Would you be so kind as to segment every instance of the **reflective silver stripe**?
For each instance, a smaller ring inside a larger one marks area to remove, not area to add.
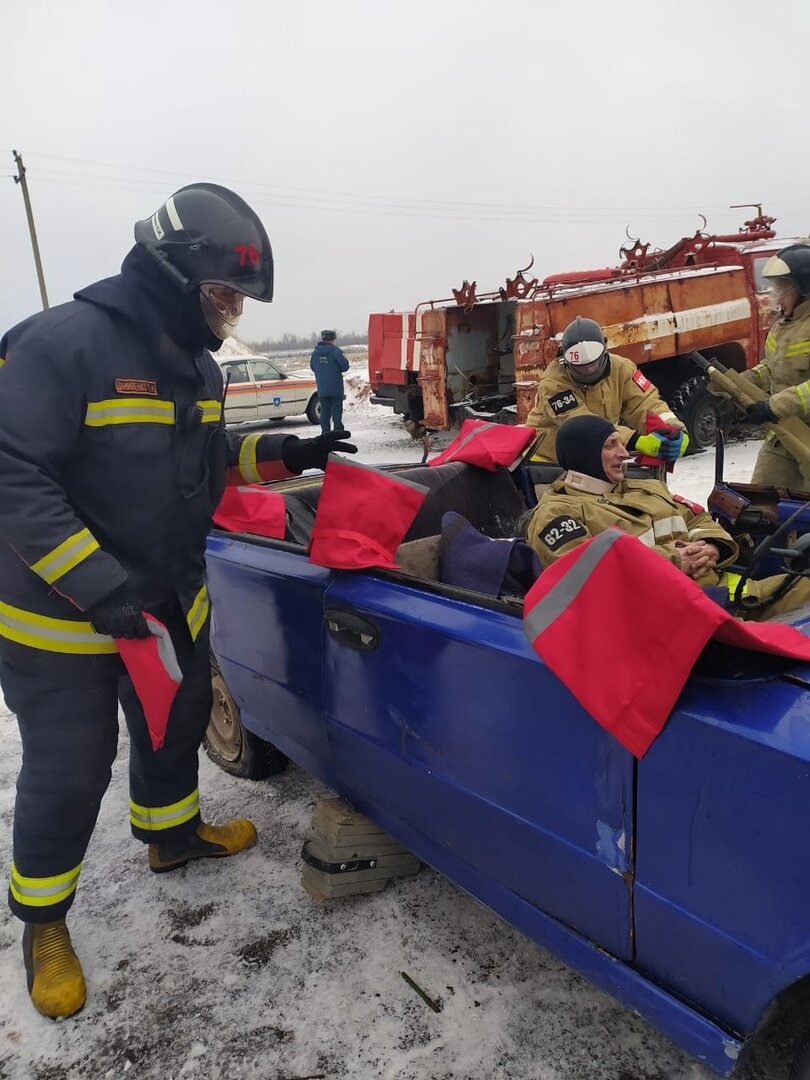
[[[715,531],[709,526],[702,526],[691,530],[687,533],[689,538],[698,537],[704,534],[709,533],[713,534],[713,539],[717,539]]]
[[[149,422],[170,425],[175,424],[175,408],[173,402],[142,398],[125,398],[88,402],[85,419],[85,426],[102,426],[110,424]]]
[[[47,584],[53,584],[100,547],[98,543],[86,527],[71,536],[31,566],[32,570],[38,574]]]
[[[655,547],[655,537],[654,530],[651,528],[635,537],[648,547]]]
[[[678,417],[674,413],[667,411],[658,414],[662,420],[673,420],[677,421]]]
[[[222,402],[215,400],[201,400],[196,403],[203,410],[202,423],[220,422],[222,411]]]
[[[190,795],[175,803],[166,806],[149,808],[130,802],[130,819],[133,824],[145,830],[159,831],[174,827],[184,823],[194,817],[199,811],[199,792],[196,788]]]
[[[618,529],[610,528],[595,538],[567,572],[552,588],[548,594],[523,618],[524,630],[531,643],[550,626],[567,608],[576,598],[600,560],[617,541],[627,535]]]
[[[166,200],[165,207],[170,221],[173,228],[178,231],[182,231],[184,227],[177,211],[173,195]]]
[[[55,652],[90,654],[114,653],[118,651],[112,638],[94,632],[90,622],[60,619],[29,612],[0,601],[0,636],[27,646]]]
[[[683,519],[679,516],[672,516],[653,522],[653,531],[655,536],[658,537],[669,535],[687,535],[687,529]]]
[[[37,907],[50,906],[68,897],[75,891],[82,866],[81,864],[60,875],[38,878],[21,875],[12,861],[9,886],[13,896],[21,904]]]

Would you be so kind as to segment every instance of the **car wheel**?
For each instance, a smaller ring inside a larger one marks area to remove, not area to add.
[[[788,1080],[810,1080],[810,1037],[801,1045],[792,1062],[788,1076]]]
[[[306,416],[309,422],[314,425],[320,424],[321,410],[321,404],[317,393],[311,397],[306,409]]]
[[[288,763],[286,756],[269,743],[245,728],[242,723],[240,710],[233,698],[217,665],[212,661],[211,671],[213,698],[211,714],[204,739],[204,747],[210,759],[227,773],[244,778],[258,780],[283,771]]]
[[[723,407],[723,400],[708,390],[706,376],[698,375],[682,383],[670,398],[670,406],[687,428],[692,449],[704,449],[715,445],[718,428],[727,426],[728,418]]]

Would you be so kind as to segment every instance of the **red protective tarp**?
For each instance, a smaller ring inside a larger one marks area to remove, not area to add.
[[[350,461],[333,454],[329,457],[312,532],[309,556],[312,562],[334,569],[362,569],[372,567],[396,568],[394,555],[426,497],[428,488],[392,474]]]
[[[644,755],[664,725],[704,645],[711,638],[733,646],[810,661],[810,639],[791,626],[775,623],[741,623],[707,596],[693,580],[639,540],[616,529],[610,529],[573,550],[544,570],[524,600],[524,628],[535,650],[593,718],[638,758]]]
[[[493,472],[499,466],[510,468],[516,463],[528,446],[537,436],[535,429],[524,425],[513,426],[470,419],[465,419],[458,435],[441,454],[427,463],[431,467],[455,461],[464,462]]]
[[[282,539],[285,537],[286,514],[283,496],[260,485],[244,485],[240,487],[227,487],[224,492],[213,518],[215,525],[226,530]]]
[[[150,630],[151,637],[138,639],[114,639],[144,712],[153,751],[160,749],[164,742],[171,708],[182,679],[182,675],[168,629],[163,623],[147,613],[145,617]]]

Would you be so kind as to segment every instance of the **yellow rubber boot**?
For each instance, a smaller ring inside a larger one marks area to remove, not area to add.
[[[205,858],[220,858],[230,856],[253,846],[257,839],[257,831],[252,822],[246,819],[235,819],[221,827],[200,822],[196,831],[165,842],[149,845],[148,853],[150,869],[156,873],[167,872],[184,866],[191,860]]]
[[[82,968],[73,948],[65,919],[45,924],[26,924],[23,936],[23,951],[29,995],[35,1007],[42,1015],[52,1018],[72,1016],[82,1008],[86,999],[86,989]]]

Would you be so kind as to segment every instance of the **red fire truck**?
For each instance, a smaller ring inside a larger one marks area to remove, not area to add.
[[[757,214],[735,234],[711,235],[701,229],[663,251],[634,240],[620,249],[621,263],[615,267],[553,275],[540,281],[529,273],[531,264],[495,291],[478,295],[475,282],[466,282],[448,298],[421,302],[413,311],[369,315],[369,373],[374,402],[391,406],[415,429],[447,430],[467,416],[523,423],[534,402],[536,382],[542,369],[557,355],[562,330],[577,314],[594,319],[604,328],[609,347],[637,362],[688,427],[693,446],[713,444],[718,421],[717,400],[707,391],[705,378],[691,356],[696,351],[738,371],[759,362],[772,313],[760,273],[769,256],[794,240],[775,237],[774,220],[756,204]]]

